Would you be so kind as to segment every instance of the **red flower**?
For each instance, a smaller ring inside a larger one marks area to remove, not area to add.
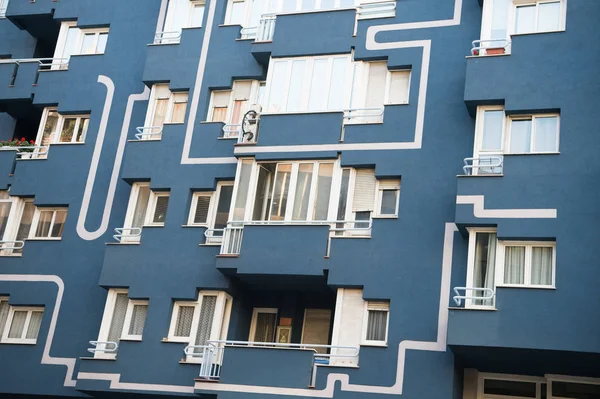
[[[21,139],[21,143],[22,142],[26,140],[23,136]]]
[[[30,140],[31,145],[32,144],[35,144],[34,140]]]

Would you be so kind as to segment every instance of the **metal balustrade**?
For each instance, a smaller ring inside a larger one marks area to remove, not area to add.
[[[134,134],[137,140],[145,140],[155,139],[157,140],[162,138],[163,127],[159,126],[144,126],[140,127],[136,127],[136,131],[139,133]]]
[[[506,39],[487,39],[485,40],[473,40],[472,45],[471,54],[474,56],[497,55],[507,53],[509,48],[511,44],[511,41]]]
[[[42,71],[55,69],[62,70],[68,69],[69,59],[65,58],[33,58],[31,59],[6,59],[0,60],[0,64],[14,64],[13,70],[9,84],[9,86],[14,86],[17,76],[20,64],[33,63],[38,63],[38,69],[34,78],[33,85],[37,85],[39,77],[39,73]]]
[[[259,21],[258,26],[254,27],[248,27],[242,28],[240,32],[242,39],[254,39],[255,42],[261,42],[272,41],[274,36],[274,32],[276,20],[276,14],[264,14]]]
[[[0,250],[18,250],[23,249],[24,245],[24,241],[18,240],[14,241],[0,241]]]
[[[229,222],[226,228],[222,230],[217,229],[209,230],[212,232],[219,231],[223,231],[221,251],[220,255],[240,255],[244,226],[250,225],[277,226],[294,226],[313,225],[315,226],[326,225],[330,226],[329,231],[335,236],[344,236],[344,232],[351,236],[369,236],[372,226],[372,219],[367,220],[354,220],[348,221],[344,220],[328,221],[243,221]],[[329,255],[330,239],[328,242],[326,255]]]
[[[139,238],[141,235],[142,228],[138,227],[126,228],[122,227],[124,228],[115,228],[114,230],[116,234],[113,235],[113,237],[117,242],[121,243],[125,238],[125,240],[135,238]]]
[[[356,7],[357,11],[357,19],[369,19],[391,17],[395,17],[396,13],[396,1],[383,1],[381,2],[377,2],[361,4]]]
[[[111,353],[116,353],[118,349],[118,343],[114,341],[89,341],[89,344],[94,346],[94,348],[88,348],[87,351],[95,354],[96,352]]]
[[[354,123],[353,124],[381,122],[383,121],[384,107],[380,108],[353,108],[344,110],[344,124]]]
[[[156,33],[154,39],[154,44],[176,44],[180,42],[182,31],[162,31]]]
[[[464,162],[463,170],[466,175],[478,175],[503,174],[503,157],[498,155],[491,155],[489,156],[475,157],[465,158],[463,162]]]
[[[205,240],[205,244],[221,244],[223,241],[223,234],[225,230],[226,229],[208,229],[204,232]]]
[[[15,147],[17,152],[16,155],[16,159],[35,159],[39,157],[47,156],[49,150],[49,146],[23,146],[21,147]]]
[[[472,300],[485,301],[494,299],[495,294],[494,290],[490,288],[463,287],[462,287],[454,287],[454,293],[456,294],[453,299],[457,306],[461,306],[463,300]],[[468,292],[479,292],[483,293],[483,296],[468,295]],[[460,295],[460,291],[464,291],[464,295]]]
[[[240,124],[225,124],[222,129],[224,138],[238,137],[238,141],[242,129],[242,125]]]
[[[219,380],[224,356],[225,348],[230,347],[252,347],[266,348],[312,350],[313,352],[312,378],[311,385],[314,385],[316,374],[316,367],[320,364],[328,364],[331,358],[357,358],[359,355],[359,348],[350,346],[340,346],[316,344],[273,343],[223,340],[208,340],[206,345],[192,345],[184,347],[184,352],[186,356],[202,359],[199,377],[208,380]],[[316,349],[325,349],[330,353],[318,353]],[[344,353],[337,353],[340,351],[344,351]]]

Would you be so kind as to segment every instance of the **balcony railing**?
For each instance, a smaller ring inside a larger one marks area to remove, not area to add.
[[[118,349],[118,343],[114,341],[89,341],[89,345],[93,345],[93,348],[88,348],[87,351],[95,354],[96,352],[109,353],[116,353]]]
[[[250,225],[273,226],[296,226],[311,225],[315,226],[326,225],[330,226],[329,230],[331,234],[329,238],[333,237],[354,236],[369,236],[372,226],[372,220],[368,220],[348,221],[342,220],[340,221],[259,221],[229,222],[225,229],[220,229],[206,230],[211,232],[211,238],[215,238],[214,233],[217,232],[222,233],[222,243],[220,253],[222,255],[239,255],[241,250],[244,226]],[[329,255],[330,240],[328,240],[326,255]]]
[[[14,64],[13,70],[9,84],[11,86],[15,85],[20,64],[33,63],[38,63],[38,69],[33,82],[34,85],[38,83],[39,74],[41,71],[52,70],[64,70],[68,69],[69,59],[63,58],[34,58],[30,59],[6,59],[0,60],[0,64]]]
[[[240,33],[242,39],[254,39],[255,42],[263,42],[272,41],[274,36],[274,32],[276,20],[276,14],[264,14],[259,21],[258,26],[254,27],[250,27],[242,28]]]
[[[241,133],[242,125],[240,124],[227,124],[225,125],[224,125],[222,130],[223,132],[223,138],[228,138],[239,137],[240,133]]]
[[[138,227],[127,228],[123,227],[123,228],[114,228],[115,233],[113,237],[116,241],[120,243],[128,241],[138,241],[141,236],[142,229]]]
[[[0,241],[0,251],[5,251],[19,250],[23,249],[24,245],[24,241],[18,240],[14,241]]]
[[[316,374],[316,366],[320,364],[329,364],[331,359],[344,358],[357,358],[359,355],[359,348],[348,346],[339,346],[314,344],[293,344],[256,342],[216,340],[212,341],[208,341],[207,345],[199,346],[188,346],[183,349],[186,356],[201,358],[201,365],[199,377],[203,379],[217,381],[220,377],[225,348],[230,347],[247,347],[252,346],[262,348],[273,348],[309,350],[314,351],[313,358],[311,385],[314,385]],[[317,349],[325,349],[328,353],[318,353]]]
[[[141,127],[136,127],[136,131],[139,132],[135,134],[136,140],[157,140],[161,139],[162,135],[163,127],[159,126],[143,126]]]
[[[498,175],[503,173],[503,157],[500,155],[491,155],[487,156],[483,156],[477,157],[465,158],[463,162],[464,162],[463,170],[466,175]]]
[[[15,157],[18,159],[32,159],[43,158],[47,155],[49,150],[49,146],[25,146],[21,147],[16,147],[17,152]]]
[[[357,19],[369,19],[391,17],[395,17],[396,1],[383,1],[379,2],[375,2],[371,3],[361,4],[357,6]]]
[[[353,108],[344,110],[344,124],[356,124],[375,123],[379,123],[383,122],[384,108]]]
[[[154,40],[153,44],[175,44],[180,43],[182,31],[162,31],[155,34]]]
[[[487,39],[485,40],[473,40],[472,45],[471,54],[474,56],[497,55],[508,53],[512,41],[505,39]]]
[[[484,302],[485,301],[490,301],[494,298],[495,294],[494,290],[490,288],[461,287],[454,287],[455,296],[452,297],[457,306],[462,306],[462,300],[475,300]],[[476,293],[478,292],[482,293],[481,297],[474,294],[468,294],[471,293]],[[463,291],[465,294],[461,295],[460,291]]]

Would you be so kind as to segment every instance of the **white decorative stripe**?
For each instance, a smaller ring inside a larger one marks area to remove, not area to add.
[[[517,219],[535,219],[539,218],[546,219],[550,219],[557,218],[557,209],[484,209],[484,195],[458,195],[456,199],[456,204],[473,204],[473,215],[477,218],[494,218]]]

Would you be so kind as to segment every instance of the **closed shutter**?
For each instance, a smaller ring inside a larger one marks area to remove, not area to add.
[[[117,294],[115,302],[115,306],[113,312],[111,323],[107,340],[113,342],[117,342],[121,339],[128,303],[129,302],[128,295],[125,293]]]
[[[327,309],[306,309],[305,312],[302,336],[302,344],[310,344],[327,345],[329,341],[329,334],[331,322],[331,310]],[[327,353],[327,348],[314,348],[319,353]]]
[[[334,318],[334,324],[332,345],[339,346],[359,347],[361,343],[364,312],[364,306],[363,293],[362,289],[357,289],[339,288],[337,297],[336,310]],[[350,357],[337,357],[333,356],[331,360],[330,364],[335,365],[350,365],[354,366],[358,365],[358,358]],[[332,352],[339,355],[350,355],[354,352],[346,349],[334,349]]]
[[[167,210],[169,199],[169,195],[162,195],[157,197],[156,202],[156,206],[155,211],[153,217],[153,223],[164,223],[165,221]]]
[[[356,174],[353,198],[353,212],[372,211],[374,208],[376,184],[375,173],[375,169],[357,169]]]
[[[193,318],[195,306],[179,306],[177,316],[175,329],[174,336],[179,337],[190,337]]]
[[[196,198],[196,207],[194,215],[193,224],[206,224],[207,222],[208,215],[211,197],[209,196],[201,195]]]
[[[396,190],[400,189],[400,179],[381,179],[383,180],[379,180],[379,189],[382,190]]]
[[[276,325],[277,315],[276,313],[264,312],[258,312],[256,315],[256,324],[254,336],[251,341],[258,342],[274,342]]]
[[[217,300],[217,296],[203,296],[202,299],[200,314],[198,327],[196,336],[195,345],[199,346],[202,345],[206,345],[211,333]]]
[[[389,94],[388,103],[391,104],[407,104],[408,102],[410,79],[410,71],[391,71]]]

